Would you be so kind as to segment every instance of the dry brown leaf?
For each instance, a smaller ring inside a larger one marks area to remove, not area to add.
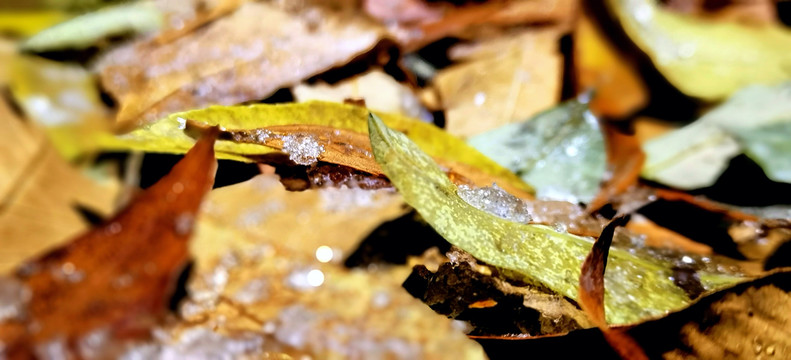
[[[434,86],[438,92],[446,112],[446,129],[452,134],[465,137],[477,134],[506,124],[524,120],[537,113],[553,106],[559,101],[561,85],[562,57],[558,52],[558,31],[551,30],[527,30],[502,38],[485,41],[451,51],[457,53],[455,57],[467,61],[439,71],[434,81]]]
[[[98,66],[104,87],[121,103],[117,119],[120,127],[127,129],[156,120],[170,113],[203,107],[209,104],[229,105],[264,98],[280,88],[290,86],[308,77],[350,60],[356,56],[371,49],[380,39],[380,29],[356,15],[334,13],[317,8],[307,8],[298,13],[291,13],[271,3],[248,2],[244,4],[236,11],[170,43],[160,45],[144,40],[114,50],[101,59]]]
[[[75,208],[78,204],[102,215],[109,215],[114,209],[115,197],[119,189],[118,183],[112,180],[100,181],[88,178],[71,167],[46,140],[43,133],[32,127],[14,114],[5,101],[0,101],[0,132],[7,136],[0,146],[0,223],[0,234],[3,249],[0,253],[0,273],[5,273],[24,259],[62,242],[86,229],[88,225]]]
[[[334,261],[339,261],[343,256],[348,255],[367,234],[384,221],[398,217],[406,211],[400,196],[390,190],[369,190],[342,188],[328,188],[302,192],[289,192],[280,184],[277,176],[271,174],[258,176],[246,182],[214,190],[207,198],[197,230],[197,235],[191,246],[199,268],[204,268],[213,259],[223,254],[231,247],[244,251],[263,244],[275,244],[292,252],[312,256],[321,245],[328,246],[334,249]]]
[[[582,12],[575,31],[574,52],[577,88],[582,91],[593,90],[595,94],[589,105],[591,109],[595,114],[618,119],[629,115],[644,106],[648,99],[647,89],[636,71],[614,47],[591,18],[587,12]]]
[[[424,112],[418,99],[409,88],[401,84],[381,70],[373,70],[364,74],[347,79],[332,85],[322,83],[313,85],[301,84],[294,87],[293,91],[296,101],[301,102],[312,100],[319,100],[336,102],[340,103],[347,99],[362,98],[365,102],[365,106],[373,110],[390,113],[395,113],[414,118],[421,118]]]
[[[143,193],[128,207],[103,225],[90,231],[68,243],[26,263],[18,268],[15,275],[29,290],[31,295],[22,317],[3,322],[0,337],[12,358],[33,352],[34,346],[51,342],[64,343],[65,349],[76,350],[77,338],[97,329],[106,327],[113,338],[146,335],[147,329],[165,310],[176,281],[188,258],[188,241],[192,232],[194,220],[204,194],[211,190],[216,167],[213,146],[216,133],[202,139],[165,177]]]
[[[313,255],[283,247],[284,242],[277,242],[248,251],[231,252],[214,261],[215,267],[201,273],[188,285],[190,294],[186,302],[181,306],[182,322],[167,329],[167,334],[176,339],[190,338],[196,332],[208,332],[229,340],[230,346],[220,347],[222,353],[262,357],[269,353],[285,353],[294,358],[308,357],[326,359],[358,358],[409,359],[481,359],[485,357],[479,345],[464,336],[463,326],[433,312],[418,300],[414,299],[401,288],[401,282],[410,273],[406,265],[374,269],[346,269],[336,264],[317,262]]]
[[[528,24],[555,24],[564,29],[568,28],[577,7],[576,0],[517,0],[515,1],[494,1],[483,4],[474,4],[447,9],[442,17],[434,21],[429,20],[415,25],[399,24],[389,27],[390,34],[405,47],[407,51],[415,50],[427,44],[445,37],[469,35],[486,26],[504,27]]]

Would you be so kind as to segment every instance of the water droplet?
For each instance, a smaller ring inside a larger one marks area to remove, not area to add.
[[[176,117],[178,118],[176,119],[179,125],[178,124],[178,129],[182,130],[186,129],[186,125],[187,123],[186,119],[180,117]]]
[[[487,95],[483,92],[478,92],[474,95],[474,99],[473,101],[475,105],[479,107],[481,106],[485,103]]]
[[[321,286],[324,282],[325,278],[323,272],[317,269],[315,269],[308,272],[307,276],[307,280],[308,284],[314,287],[316,287]]]
[[[552,224],[553,231],[554,229],[556,232],[563,233],[567,232],[568,228],[568,226],[564,223],[560,222],[556,222]]]
[[[178,215],[175,219],[175,228],[176,234],[183,236],[189,234],[193,226],[194,222],[194,216],[189,213],[183,213]]]
[[[695,262],[695,260],[689,256],[685,255],[681,258],[681,261],[686,264],[694,264]]]
[[[332,260],[334,255],[333,250],[333,249],[328,246],[324,245],[322,245],[317,248],[315,252],[315,256],[318,261],[322,263],[326,263],[331,261]]]
[[[185,187],[183,183],[179,182],[177,182],[172,185],[172,192],[176,194],[179,194],[183,192]]]
[[[570,157],[573,157],[579,154],[579,149],[575,146],[567,146],[565,149],[565,154]]]

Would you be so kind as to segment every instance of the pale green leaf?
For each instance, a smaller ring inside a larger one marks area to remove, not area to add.
[[[694,189],[712,185],[728,165],[729,160],[734,156],[744,152],[759,164],[770,178],[776,181],[791,182],[791,173],[789,169],[791,156],[789,123],[791,125],[791,81],[774,86],[752,86],[736,93],[729,100],[686,127],[671,132],[644,144],[643,149],[646,154],[646,161],[642,173],[643,177],[682,189]]]
[[[656,0],[606,0],[628,35],[652,60],[657,68],[669,82],[686,94],[709,100],[715,100],[725,98],[742,87],[753,84],[775,84],[791,78],[791,31],[782,25],[770,24],[763,26],[754,26],[733,22],[708,20],[667,10],[658,5]]]
[[[387,127],[377,116],[372,114],[369,118],[369,133],[375,157],[388,177],[409,204],[414,207],[435,230],[450,242],[490,265],[516,272],[569,298],[576,299],[581,265],[592,246],[592,239],[558,232],[547,226],[523,224],[507,220],[477,209],[466,202],[457,194],[457,189],[431,158],[406,136]],[[617,324],[634,322],[680,308],[690,303],[686,294],[672,283],[671,264],[648,256],[635,255],[624,249],[611,248],[605,280],[605,305],[608,322]],[[737,277],[701,275],[703,283],[708,288],[736,282]]]
[[[606,169],[606,159],[604,141],[597,119],[590,113],[587,105],[576,100],[571,100],[557,107],[539,114],[525,122],[509,124],[469,139],[468,143],[495,161],[514,172],[536,189],[538,198],[548,198],[573,202],[588,202],[596,196]]]
[[[163,22],[163,14],[150,2],[137,2],[112,6],[77,17],[42,31],[22,44],[22,49],[38,52],[67,49],[80,49],[89,47],[96,44],[100,40],[108,37],[130,33],[146,33],[159,29]]]

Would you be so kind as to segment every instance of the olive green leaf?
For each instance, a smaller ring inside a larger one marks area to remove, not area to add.
[[[642,173],[643,177],[682,189],[693,189],[712,185],[727,166],[732,157],[743,152],[759,164],[770,179],[782,182],[791,182],[791,141],[791,92],[791,81],[773,86],[754,85],[735,93],[729,100],[686,127],[671,132],[644,144],[643,149],[646,154],[646,160]]]
[[[606,156],[603,136],[597,120],[588,109],[588,105],[577,100],[571,100],[542,113],[522,123],[509,124],[469,139],[468,143],[495,161],[511,170],[536,189],[538,197],[575,202],[590,202],[596,195],[606,169]]]
[[[79,16],[44,30],[32,37],[22,44],[22,49],[38,52],[67,49],[80,49],[89,47],[96,44],[100,40],[110,36],[120,35],[128,33],[144,33],[158,30],[163,22],[163,14],[151,3],[142,1],[140,2],[110,6],[94,12]]]
[[[375,114],[369,117],[369,135],[376,160],[380,163],[385,173],[407,202],[416,209],[431,226],[448,241],[490,265],[516,272],[565,296],[576,300],[582,262],[592,247],[592,239],[555,231],[551,227],[540,225],[528,225],[507,220],[476,208],[464,201],[457,193],[457,189],[431,158],[406,136],[389,128]],[[648,256],[636,255],[625,249],[610,248],[610,261],[605,278],[606,284],[605,306],[608,322],[620,324],[633,322],[683,307],[690,302],[686,294],[672,282],[671,263]],[[708,289],[738,281],[738,277],[730,275],[700,274],[702,283]]]
[[[707,20],[673,12],[662,8],[656,0],[606,0],[608,4],[628,35],[652,60],[659,71],[676,87],[687,95],[709,100],[723,99],[744,86],[755,84],[776,84],[791,77],[791,30],[779,25],[752,26],[733,22]]]

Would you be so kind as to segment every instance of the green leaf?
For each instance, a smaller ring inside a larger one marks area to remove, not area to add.
[[[665,10],[653,0],[606,0],[609,6],[619,20],[628,36],[652,59],[654,64],[666,79],[685,94],[709,100],[721,99],[750,84],[776,84],[791,77],[791,31],[781,25],[752,26],[733,22],[708,20]]]
[[[163,14],[150,2],[137,2],[136,3],[116,5],[77,17],[42,31],[26,41],[22,46],[23,50],[39,52],[72,48],[77,49],[86,48],[96,44],[100,40],[107,37],[129,33],[144,33],[158,30],[163,22]]]
[[[791,158],[791,147],[788,139],[791,139],[791,81],[774,86],[752,86],[736,93],[729,100],[686,127],[671,132],[644,144],[643,149],[646,154],[646,161],[642,173],[643,177],[682,189],[693,189],[712,185],[727,166],[730,159],[734,156],[744,152],[760,165],[766,174],[775,181],[791,182],[791,165],[787,159]]]
[[[358,106],[318,101],[301,103],[277,104],[258,104],[246,106],[215,106],[204,109],[177,113],[116,138],[103,137],[97,140],[101,143],[100,147],[109,150],[139,150],[153,152],[184,153],[194,144],[194,139],[184,133],[183,122],[187,119],[209,125],[218,125],[228,130],[249,130],[286,125],[315,125],[367,134],[368,130],[367,123],[368,110]],[[448,164],[465,164],[523,191],[532,192],[532,189],[511,172],[485,156],[461,140],[430,124],[402,116],[390,114],[379,114],[389,125],[408,133],[410,138],[423,146],[430,155]],[[215,149],[219,158],[250,162],[252,156],[270,153],[275,149],[257,144],[218,140]]]
[[[555,231],[549,226],[523,224],[507,220],[478,209],[465,202],[457,193],[457,189],[431,158],[406,136],[389,128],[375,114],[369,117],[369,133],[375,157],[390,180],[404,197],[405,201],[416,209],[431,226],[448,241],[490,265],[516,272],[569,298],[577,299],[578,283],[582,263],[592,246],[592,239]],[[686,306],[690,301],[683,291],[672,283],[671,263],[644,255],[635,255],[624,249],[612,247],[606,278],[605,306],[609,323],[630,323]],[[738,281],[737,277],[722,275],[700,275],[706,289]]]
[[[606,169],[606,159],[604,141],[597,119],[588,111],[588,105],[575,100],[571,100],[552,109],[539,114],[529,120],[522,123],[509,124],[469,139],[468,143],[495,161],[516,173],[527,183],[536,188],[538,197],[577,202],[590,202],[596,195]]]

